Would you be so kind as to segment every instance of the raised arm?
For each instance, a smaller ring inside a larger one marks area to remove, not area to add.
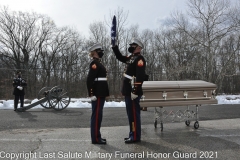
[[[116,44],[113,48],[112,46],[112,49],[117,59],[122,62],[125,63],[128,61],[128,57],[126,56],[124,56],[121,54],[117,45]]]

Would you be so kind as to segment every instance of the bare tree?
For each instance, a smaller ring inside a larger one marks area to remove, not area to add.
[[[41,58],[40,59],[40,64],[44,70],[46,75],[44,76],[45,78],[45,80],[43,80],[43,85],[46,83],[47,86],[51,86],[51,77],[52,77],[51,73],[59,69],[60,61],[60,60],[62,56],[61,50],[66,46],[70,37],[69,36],[69,31],[65,26],[64,28],[57,29],[59,28],[54,28],[54,30],[51,34],[51,39],[48,40],[46,44],[45,42],[42,47],[43,47],[43,51],[40,54]],[[57,83],[56,79],[55,78],[55,83]]]
[[[36,81],[32,77],[36,78],[37,77],[29,74],[31,69],[36,67],[38,59],[39,51],[41,49],[42,43],[46,40],[49,30],[49,26],[48,24],[49,18],[35,13],[13,12],[9,11],[5,6],[0,13],[0,43],[1,47],[0,49],[0,53],[3,57],[2,62],[5,62],[6,66],[12,69],[18,69],[23,71],[28,81],[28,90],[31,94],[32,90],[31,83]]]
[[[220,44],[222,39],[232,33],[235,25],[230,21],[228,15],[231,9],[230,4],[228,0],[189,0],[188,3],[189,11],[189,15],[192,19],[191,18],[193,28],[188,26],[185,19],[179,15],[177,19],[175,16],[176,23],[176,27],[187,33],[192,39],[200,44],[203,49],[203,53],[202,53],[206,60],[206,76],[208,81],[212,81],[217,80],[213,77],[214,59],[216,59]]]
[[[17,13],[8,11],[8,9],[4,7],[0,13],[0,38],[1,48],[0,52],[5,58],[13,60],[12,61],[13,66],[9,66],[9,67],[17,69],[28,69],[30,53],[31,50],[33,50],[34,44],[37,41],[35,36],[37,28],[36,29],[36,24],[39,19],[39,16],[34,13],[32,14],[19,12]],[[11,64],[6,64],[9,65]]]
[[[69,36],[70,37],[65,47],[61,49],[61,53],[62,53],[59,67],[60,71],[58,75],[59,75],[60,83],[66,89],[74,95],[83,95],[82,91],[85,91],[85,83],[82,82],[85,81],[86,75],[86,73],[88,69],[88,55],[84,50],[85,39],[81,37],[81,35],[76,31],[72,29],[69,29],[68,37]]]

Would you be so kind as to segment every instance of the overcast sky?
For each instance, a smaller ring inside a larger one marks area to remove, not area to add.
[[[158,28],[159,25],[158,20],[160,20],[170,16],[170,13],[176,10],[184,10],[187,0],[0,0],[0,6],[8,6],[11,11],[25,11],[29,12],[33,11],[38,13],[47,15],[52,18],[58,27],[64,26],[68,26],[76,28],[81,34],[87,37],[89,34],[89,24],[99,21],[104,21],[104,18],[110,18],[110,13],[116,11],[118,7],[129,13],[127,21],[129,25],[139,24],[140,29],[153,29]]]
[[[119,8],[122,8],[125,12],[129,12],[128,19],[128,25],[132,25],[139,24],[140,29],[155,29],[160,26],[159,21],[170,17],[170,14],[177,10],[180,11],[185,12],[187,8],[186,4],[188,0],[0,0],[0,6],[8,6],[10,10],[15,11],[25,11],[29,12],[33,11],[38,13],[47,15],[53,19],[56,24],[60,27],[64,26],[68,26],[76,28],[81,34],[87,37],[89,34],[89,24],[100,21],[104,21],[105,17],[106,18],[110,19],[110,13],[115,11]],[[240,0],[231,0],[229,1],[236,2]]]

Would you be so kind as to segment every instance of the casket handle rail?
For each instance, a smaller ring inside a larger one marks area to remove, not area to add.
[[[154,102],[154,101],[158,102],[165,101],[177,101],[181,100],[179,101],[184,100],[190,101],[195,100],[210,100],[213,98],[209,97],[196,97],[192,98],[186,98],[188,99],[184,98],[175,98],[161,99],[148,99],[144,98],[146,99],[141,98],[140,101],[150,102],[150,101]]]
[[[216,90],[213,90],[212,93],[212,98],[214,98],[215,100],[216,96],[215,98],[216,93]]]
[[[164,99],[165,101],[167,97],[167,92],[163,91],[163,95],[162,96]]]
[[[183,93],[184,98],[187,99],[188,97],[188,93],[189,92],[185,91]]]
[[[207,97],[207,91],[205,89],[203,92],[203,96],[206,97]]]

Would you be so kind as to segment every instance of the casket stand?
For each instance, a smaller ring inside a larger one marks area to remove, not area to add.
[[[217,101],[215,97],[215,91],[217,88],[216,84],[200,80],[190,80],[186,81],[145,81],[142,86],[143,91],[143,95],[140,101],[140,107],[155,107],[154,118],[154,123],[155,129],[157,126],[157,120],[160,119],[161,127],[161,131],[163,131],[163,120],[170,117],[171,117],[173,122],[175,118],[183,118],[187,126],[191,125],[190,124],[190,119],[195,119],[194,128],[197,129],[199,128],[198,115],[198,107],[205,104],[217,104]],[[173,111],[167,112],[165,109],[163,112],[163,107],[167,107],[169,106],[187,106],[187,109],[184,111],[179,110],[175,112]],[[191,105],[196,106],[196,112],[188,110]],[[160,111],[156,110],[160,107]]]

